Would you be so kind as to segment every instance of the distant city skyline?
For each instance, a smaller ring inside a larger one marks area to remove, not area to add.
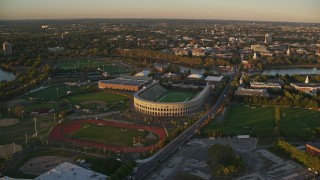
[[[115,1],[101,0],[57,0],[53,1],[35,0],[0,0],[0,19],[58,19],[81,18],[136,18],[179,19],[209,19],[232,20],[272,21],[299,22],[305,22],[320,23],[320,13],[319,9],[320,5],[320,0],[267,0],[226,0],[222,1],[214,0],[163,0],[159,1],[151,0],[119,0]]]

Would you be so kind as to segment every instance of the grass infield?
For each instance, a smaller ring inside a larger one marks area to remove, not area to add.
[[[105,125],[100,125],[89,123],[83,123],[82,127],[81,129],[70,134],[69,133],[69,137],[77,139],[100,143],[105,144],[118,146],[131,147],[133,146],[133,138],[136,137],[140,136],[141,138],[145,137],[148,133],[147,131],[141,131],[129,129],[124,129],[122,128]]]

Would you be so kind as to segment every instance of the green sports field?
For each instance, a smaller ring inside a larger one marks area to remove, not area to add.
[[[108,92],[92,92],[94,93],[89,93],[77,94],[66,97],[67,100],[75,104],[81,104],[85,102],[101,101],[107,103],[112,103],[127,100],[128,98],[128,97],[120,95],[121,94],[116,94]]]
[[[74,92],[72,93],[78,92],[82,89],[81,88],[76,86],[58,85],[55,85],[48,87],[44,89],[25,95],[25,97],[30,97],[40,99],[55,100],[62,96],[68,95],[67,94],[68,91]]]
[[[140,136],[141,138],[145,137],[148,133],[147,131],[142,131],[126,129],[123,129],[116,127],[105,125],[98,125],[90,123],[84,123],[82,129],[78,131],[76,131],[69,135],[69,137],[77,139],[86,140],[99,143],[118,146],[132,147],[133,145],[133,138],[136,137]]]
[[[118,63],[111,63],[104,60],[87,60],[81,59],[83,60],[67,60],[59,64],[58,65],[59,68],[65,70],[81,69],[86,68],[92,68],[96,69],[100,68],[102,70],[106,71],[110,74],[117,74],[121,73],[128,72],[128,68],[127,70],[123,65],[121,68],[120,62]]]
[[[205,127],[204,131],[210,129],[219,129],[225,134],[235,135],[248,134],[256,135],[260,137],[269,137],[273,136],[273,132],[275,127],[275,122],[274,107],[265,107],[251,106],[239,104],[232,106],[228,109],[222,122],[218,123],[215,118],[209,125]],[[280,134],[280,136],[296,138],[303,139],[308,139],[316,136],[314,128],[320,127],[320,112],[306,109],[296,108],[281,107]]]
[[[158,101],[161,102],[182,102],[190,100],[194,98],[197,93],[197,91],[182,91],[178,90],[170,89],[165,94],[160,97]]]

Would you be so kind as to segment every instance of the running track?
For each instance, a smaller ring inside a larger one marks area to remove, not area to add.
[[[70,138],[65,136],[65,134],[69,134],[73,132],[81,129],[83,123],[89,122],[90,123],[109,125],[111,126],[130,129],[143,130],[147,130],[152,132],[158,135],[160,141],[166,138],[166,131],[162,128],[158,128],[133,124],[129,124],[113,122],[100,120],[77,120],[75,121],[71,121],[63,123],[58,125],[50,132],[49,139],[60,141],[63,141],[71,143],[75,143],[78,145],[80,144],[84,146],[99,148],[103,148],[103,149],[120,153],[146,152],[155,149],[159,148],[159,143],[155,144],[144,147],[126,147],[116,146],[98,143],[89,141]]]

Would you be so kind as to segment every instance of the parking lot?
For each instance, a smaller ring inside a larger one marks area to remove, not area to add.
[[[208,156],[207,152],[207,148],[216,143],[225,144],[230,145],[247,163],[248,167],[246,175],[237,178],[240,180],[257,179],[255,180],[264,179],[281,179],[301,171],[305,169],[293,161],[287,161],[280,158],[265,149],[256,149],[257,139],[253,138],[242,139],[234,138],[205,139],[193,139],[183,146],[169,159],[162,164],[160,166],[154,173],[149,176],[149,179],[157,180],[172,179],[181,179],[179,175],[183,174],[189,176],[191,180],[197,177],[200,179],[213,179],[210,171],[207,167]]]

